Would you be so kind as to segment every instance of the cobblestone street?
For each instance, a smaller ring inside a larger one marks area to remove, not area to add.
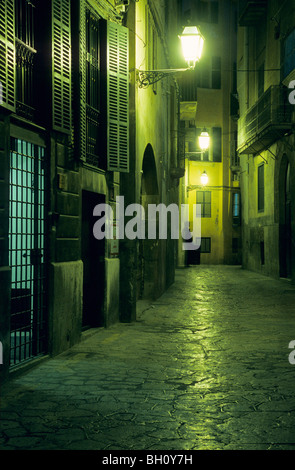
[[[69,450],[295,450],[295,366],[289,363],[289,342],[295,339],[295,288],[286,281],[278,281],[231,266],[198,266],[177,270],[175,284],[159,299],[151,304],[139,303],[140,311],[137,322],[130,324],[117,324],[108,329],[89,330],[84,334],[81,343],[57,357],[44,360],[23,374],[19,374],[1,388],[1,416],[0,449]]]

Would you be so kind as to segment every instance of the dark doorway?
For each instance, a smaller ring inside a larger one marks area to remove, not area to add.
[[[284,176],[281,189],[282,193],[281,202],[280,227],[280,276],[286,278],[292,278],[292,237],[291,214],[291,197],[290,174],[290,166],[289,162],[284,170]]]
[[[104,326],[104,303],[105,281],[105,240],[97,240],[93,234],[93,228],[95,221],[93,214],[94,206],[105,203],[105,196],[87,191],[82,191],[82,222],[81,253],[84,268],[83,281],[83,310],[82,325],[83,329],[94,327],[99,327]]]

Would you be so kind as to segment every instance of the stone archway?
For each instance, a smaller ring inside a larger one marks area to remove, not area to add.
[[[149,204],[159,204],[159,190],[157,172],[154,153],[152,147],[149,143],[145,150],[143,158],[142,167],[140,202],[145,212],[145,222],[146,236],[144,240],[139,240],[138,251],[138,265],[137,288],[137,298],[140,299],[156,298],[158,296],[157,292],[158,280],[158,240],[148,240],[147,233],[148,208]]]
[[[291,186],[292,171],[290,161],[286,154],[284,154],[280,162],[279,179],[279,253],[280,277],[292,279],[292,274],[294,273],[293,262],[294,254],[293,235],[292,224],[293,226],[292,213],[292,208],[294,199],[292,185]]]

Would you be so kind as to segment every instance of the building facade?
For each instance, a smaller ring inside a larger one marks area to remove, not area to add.
[[[263,1],[255,2],[239,1],[239,12],[237,72],[240,116],[238,124],[238,148],[241,164],[242,216],[243,244],[243,266],[247,268],[275,278],[281,277],[294,281],[294,132],[294,106],[292,92],[295,65],[294,58],[294,30],[295,26],[294,15],[295,2]]]
[[[192,24],[197,23],[205,39],[202,58],[189,78],[183,76],[182,89],[182,107],[181,112],[182,128],[185,141],[185,151],[186,173],[182,181],[182,199],[190,205],[191,230],[193,222],[193,204],[201,204],[201,249],[190,255],[189,264],[241,264],[240,190],[239,177],[240,173],[239,160],[236,150],[237,130],[236,50],[237,38],[237,4],[232,1],[193,1],[185,0],[183,4],[183,20]],[[210,138],[209,150],[202,151],[198,143],[198,138],[202,131],[208,131]],[[201,176],[205,171],[209,182],[203,186]]]
[[[118,196],[124,196],[124,204],[159,202],[178,202],[177,82],[169,78],[147,89],[140,88],[137,70],[147,66],[169,67],[169,49],[167,39],[173,32],[177,38],[177,2],[84,0],[49,0],[45,1],[5,0],[0,3],[0,159],[1,267],[0,340],[3,347],[3,364],[0,373],[5,378],[10,370],[45,354],[56,355],[79,342],[83,328],[106,327],[118,321],[130,322],[136,319],[136,303],[139,298],[156,298],[173,282],[176,259],[176,241],[120,240],[94,237],[93,230],[96,219],[93,209],[104,203],[113,209],[113,228],[116,234]]]

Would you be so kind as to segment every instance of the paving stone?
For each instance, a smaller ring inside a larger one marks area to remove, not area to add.
[[[1,388],[0,417],[0,449],[75,450],[295,450],[295,426],[294,367],[288,361],[288,343],[295,338],[295,287],[283,281],[275,280],[231,266],[197,266],[189,269],[177,270],[175,283],[161,298],[141,309],[136,322],[129,324],[116,324],[107,329],[98,328],[84,334],[82,342],[69,350],[13,378]]]

